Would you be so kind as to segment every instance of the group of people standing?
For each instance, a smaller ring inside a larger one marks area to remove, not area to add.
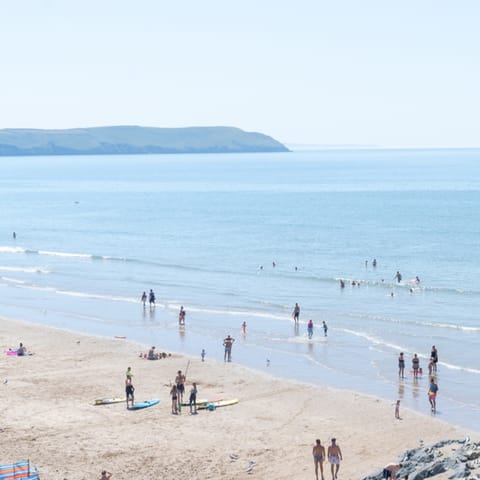
[[[320,469],[321,480],[324,480],[323,464],[326,459],[331,465],[331,470],[332,480],[336,480],[339,471],[340,463],[343,459],[342,453],[340,447],[336,442],[336,438],[331,438],[331,444],[327,450],[327,455],[325,455],[325,447],[321,443],[320,439],[317,438],[312,452],[314,461],[316,480],[319,480],[318,471]]]
[[[146,306],[147,298],[151,309],[155,307],[155,294],[151,288],[147,297],[147,293],[144,291],[141,297],[141,299],[144,309]]]
[[[185,389],[186,378],[186,374],[183,374],[181,370],[179,370],[175,379],[175,383],[171,386],[170,394],[172,402],[172,414],[178,415],[177,414],[181,413],[181,408],[183,404],[184,406],[183,400]],[[189,401],[188,405],[190,409],[190,413],[194,415],[197,414],[197,386],[195,382],[193,382],[190,390]]]
[[[436,397],[438,390],[438,386],[436,382],[436,378],[438,358],[438,352],[434,344],[431,349],[428,369],[430,381],[428,393],[428,397],[432,412],[436,412]],[[423,374],[422,368],[420,366],[420,360],[416,352],[412,359],[412,371],[414,380],[418,379],[419,375]],[[405,362],[404,353],[400,352],[398,359],[398,374],[401,379],[405,378]]]
[[[296,326],[297,325],[299,324],[300,308],[300,307],[297,302],[295,305],[291,315],[294,320]],[[309,339],[312,339],[313,335],[314,327],[313,321],[314,320],[310,319],[307,324],[307,334]],[[322,322],[322,327],[324,334],[325,337],[327,337],[328,327],[325,321]]]

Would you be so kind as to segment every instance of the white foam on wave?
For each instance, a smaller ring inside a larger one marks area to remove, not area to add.
[[[89,254],[80,253],[58,252],[54,251],[38,250],[37,254],[42,255],[53,256],[69,258],[86,258],[91,259],[93,255]]]
[[[16,272],[25,273],[32,273],[49,274],[50,272],[49,270],[43,269],[39,267],[18,267],[0,266],[0,271]]]
[[[104,300],[132,303],[140,303],[139,298],[108,295],[90,293],[86,292],[81,292],[62,290],[55,290],[55,293],[67,296],[82,298],[88,298]],[[157,306],[163,307],[163,305],[157,304]]]
[[[409,354],[413,354],[407,348],[394,344],[386,342],[372,335],[367,334],[362,332],[358,332],[353,330],[341,328],[337,329],[345,332],[365,339],[376,345],[380,345],[388,347],[396,351],[400,351]],[[439,360],[438,364],[452,370],[463,371],[476,374],[480,374],[480,370],[478,369],[441,362]],[[425,359],[429,359],[429,356],[421,354],[418,354],[418,357]]]
[[[8,277],[2,276],[1,279],[7,282],[17,284],[25,284],[26,282],[21,280],[15,279]]]
[[[18,247],[0,246],[0,253],[25,253],[26,251],[24,248]]]
[[[216,315],[226,315],[246,317],[251,317],[272,319],[287,320],[291,320],[285,316],[259,312],[232,310],[209,309],[194,307],[189,307],[188,310],[192,312],[213,314]],[[173,304],[168,303],[168,309],[179,309],[181,305],[172,303]]]

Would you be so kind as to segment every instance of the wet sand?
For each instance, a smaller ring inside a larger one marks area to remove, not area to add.
[[[99,478],[102,469],[113,472],[112,480],[139,478],[239,479],[248,477],[281,479],[314,478],[312,448],[316,437],[327,447],[330,437],[336,437],[344,456],[338,479],[359,479],[398,458],[405,449],[418,446],[421,438],[426,444],[446,438],[461,438],[468,434],[478,439],[477,434],[401,408],[402,421],[394,419],[394,405],[381,399],[344,390],[325,388],[276,379],[236,365],[175,355],[157,362],[139,358],[139,353],[148,349],[125,339],[107,339],[2,319],[0,326],[0,346],[2,353],[0,364],[0,388],[4,409],[0,415],[1,441],[0,463],[7,463],[26,459],[39,468],[42,478],[75,480]],[[184,371],[189,361],[186,395],[192,382],[197,382],[199,398],[239,398],[238,404],[211,412],[203,411],[191,416],[185,406],[180,415],[171,415],[170,385],[179,369]],[[124,396],[125,373],[128,366],[132,367],[136,401],[159,398],[160,405],[137,411],[128,411],[123,403],[101,406],[92,405],[97,398]],[[21,358],[6,356],[3,351],[17,346],[21,340],[34,355]],[[330,480],[330,465],[325,463],[325,478]]]

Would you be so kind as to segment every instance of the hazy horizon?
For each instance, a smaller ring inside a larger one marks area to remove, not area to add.
[[[285,144],[372,145],[382,148],[479,148],[475,113],[480,110],[480,66],[478,62],[480,37],[477,26],[480,3],[470,0],[459,5],[444,1],[386,3],[379,0],[331,2],[304,0],[291,4],[271,0],[235,2],[208,0],[200,4],[191,0],[179,4],[142,0],[134,4],[119,0],[71,2],[26,0],[4,6],[0,17],[4,97],[0,114],[0,128],[77,128],[110,125],[134,125],[160,127],[231,126],[250,132],[262,132]]]

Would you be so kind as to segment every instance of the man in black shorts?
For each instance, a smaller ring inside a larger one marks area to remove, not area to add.
[[[130,402],[132,407],[134,404],[134,390],[135,390],[131,382],[131,378],[127,378],[125,382],[125,390],[126,396],[127,410],[129,406],[129,400]]]
[[[183,396],[185,389],[184,384],[186,380],[186,376],[182,374],[182,370],[179,370],[175,379],[175,382],[177,386],[177,390],[179,399],[179,403],[180,405],[183,401]]]

